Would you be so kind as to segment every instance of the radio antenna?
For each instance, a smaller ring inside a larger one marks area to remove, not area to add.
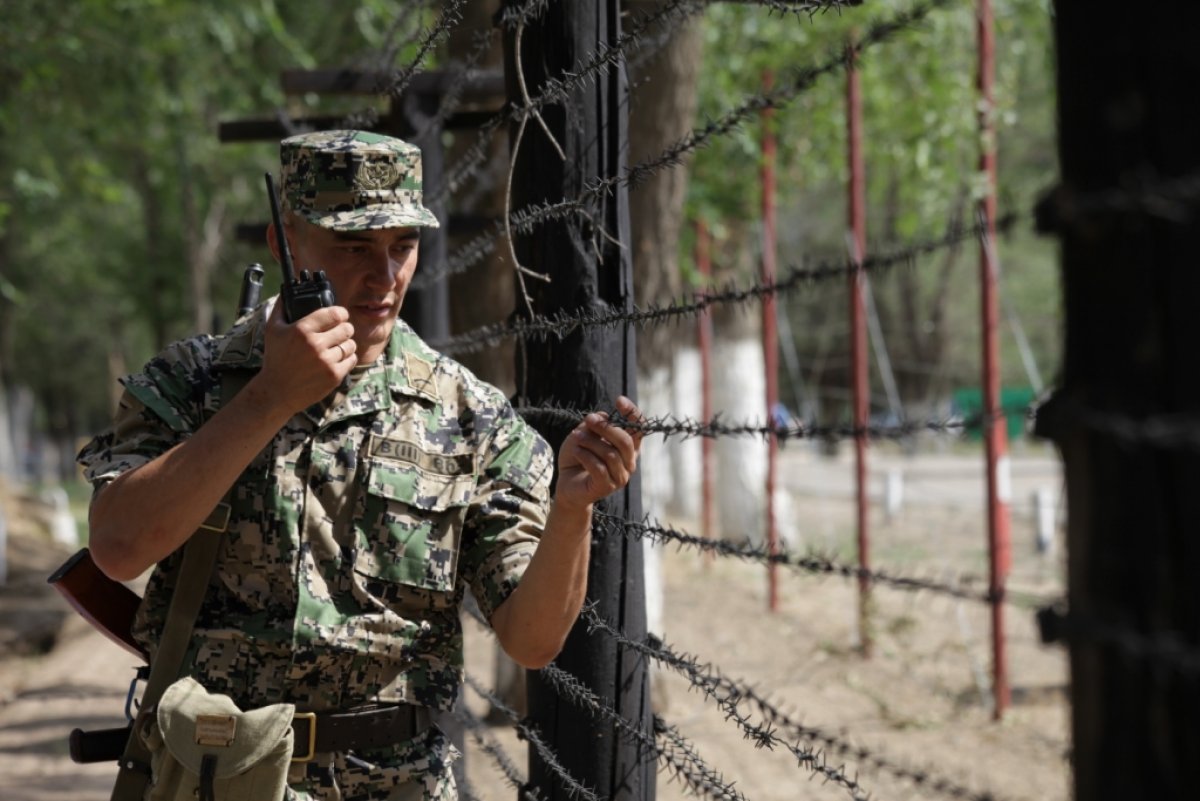
[[[278,198],[271,173],[267,171],[265,178],[280,255],[280,260],[285,283],[289,284],[295,281],[293,265],[290,249],[285,235],[280,212]]]

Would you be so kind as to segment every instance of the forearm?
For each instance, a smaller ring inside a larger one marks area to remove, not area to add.
[[[271,401],[269,393],[254,380],[187,440],[148,463],[122,475],[98,493],[91,507],[89,547],[98,566],[116,580],[130,580],[177,549],[205,520],[246,467],[290,417],[290,413]]]
[[[558,654],[578,615],[586,594],[590,545],[591,505],[581,508],[554,502],[537,549],[518,586],[493,614],[491,623],[504,650],[519,664],[532,669],[543,667]]]

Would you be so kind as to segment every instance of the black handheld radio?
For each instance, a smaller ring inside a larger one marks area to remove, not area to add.
[[[324,271],[319,270],[313,275],[307,270],[301,270],[299,278],[295,277],[291,255],[282,224],[276,191],[271,174],[267,172],[265,177],[280,254],[280,261],[284,279],[281,288],[281,299],[284,305],[285,318],[288,323],[292,323],[321,308],[336,305],[332,287]]]

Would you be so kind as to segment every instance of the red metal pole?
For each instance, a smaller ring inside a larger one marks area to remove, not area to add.
[[[776,269],[775,163],[776,159],[776,145],[773,127],[774,110],[768,106],[762,112],[762,200],[763,230],[761,278],[764,285],[775,283]],[[766,379],[767,419],[773,422],[775,408],[778,398],[778,355],[776,312],[776,299],[774,293],[766,293],[763,305],[763,343]],[[769,554],[777,554],[779,550],[774,504],[774,492],[777,474],[778,439],[772,434],[768,439],[768,463],[765,506],[766,510],[766,531]],[[769,609],[773,612],[778,610],[778,589],[777,566],[773,560],[768,567],[768,589]],[[763,71],[763,93],[769,93],[773,82],[771,71]]]
[[[995,245],[996,191],[996,157],[993,113],[994,45],[992,8],[990,0],[978,0],[978,88],[981,100],[980,123],[983,146],[979,167],[986,177],[987,191],[980,205],[987,232],[986,239],[981,245],[981,295],[983,338],[983,420],[987,469],[987,497],[989,552],[989,588],[992,595],[992,619],[994,720],[1001,719],[1010,701],[1005,650],[1003,603],[1007,575],[1011,564],[1010,522],[1008,505],[1011,491],[1010,465],[1007,453],[1006,421],[1001,410],[998,335],[999,327],[997,268],[990,257]]]
[[[709,310],[705,309],[698,315],[697,322],[698,347],[700,354],[701,371],[702,421],[712,420],[711,374],[712,322]],[[702,536],[707,539],[713,539],[713,438],[702,436]],[[709,288],[711,276],[710,237],[706,224],[701,220],[696,223],[696,240],[695,259],[698,272],[703,278],[706,295]],[[714,561],[713,551],[708,551],[707,565]]]
[[[869,418],[869,370],[865,308],[865,274],[857,268],[850,273],[849,284],[851,331],[852,395],[853,423],[855,430],[855,470],[857,517],[857,537],[859,564],[863,572],[859,577],[860,639],[863,655],[870,656],[872,648],[869,622],[870,584],[865,572],[870,569],[866,431]],[[847,116],[848,120],[850,180],[849,195],[849,222],[853,251],[849,256],[857,266],[865,258],[866,239],[866,194],[865,171],[862,141],[862,102],[859,73],[855,65],[857,52],[851,51],[851,68],[847,71]]]

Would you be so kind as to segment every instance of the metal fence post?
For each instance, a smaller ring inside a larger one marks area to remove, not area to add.
[[[996,200],[996,159],[992,88],[994,75],[994,42],[991,0],[978,0],[978,87],[980,98],[979,120],[983,145],[979,166],[987,183],[987,191],[980,207],[985,229],[981,242],[981,309],[983,336],[982,406],[987,468],[987,500],[989,568],[989,587],[992,597],[993,719],[1001,720],[1010,700],[1005,648],[1004,603],[1005,585],[1011,562],[1010,521],[1011,467],[1007,452],[1007,426],[1000,401],[998,267],[991,256],[995,238]]]
[[[860,573],[859,580],[859,634],[862,653],[869,657],[872,650],[870,623],[870,583],[866,573],[870,568],[869,512],[866,429],[869,424],[870,403],[866,319],[866,276],[861,267],[866,247],[866,187],[862,135],[862,103],[859,73],[856,66],[857,51],[852,49],[850,66],[847,70],[847,108],[848,156],[850,177],[848,211],[850,250],[849,256],[854,267],[849,276],[849,296],[851,328],[852,413],[854,430],[857,542]]]

